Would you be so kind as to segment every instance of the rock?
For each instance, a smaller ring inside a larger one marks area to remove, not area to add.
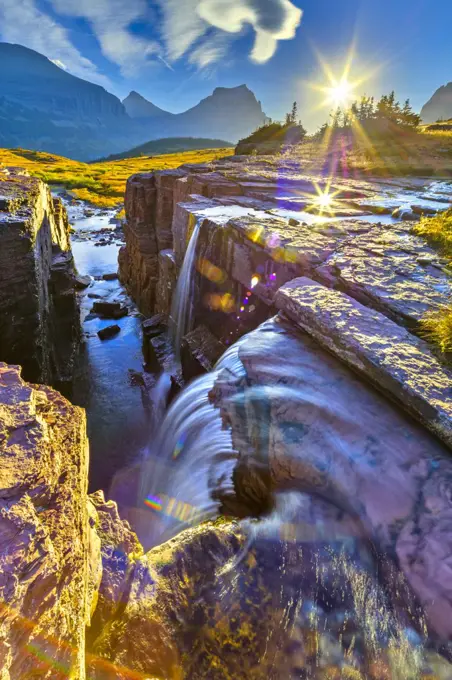
[[[100,540],[100,549],[102,565],[101,578],[96,591],[96,605],[87,635],[87,644],[88,648],[99,634],[106,623],[115,616],[124,599],[134,563],[142,556],[143,550],[135,534],[131,529],[129,523],[120,519],[116,503],[112,501],[106,501],[102,490],[90,495],[88,499],[88,504],[93,506],[94,528],[96,535]]]
[[[89,276],[76,275],[74,278],[74,283],[76,288],[80,290],[81,290],[85,289],[89,287],[92,281],[91,277]]]
[[[156,299],[155,310],[158,315],[160,313],[169,316],[171,310],[172,298],[177,282],[177,273],[174,254],[172,250],[167,249],[159,252],[158,258],[159,276],[156,288]]]
[[[102,296],[96,293],[88,293],[87,296],[88,298],[93,299],[101,299],[102,297]]]
[[[75,358],[80,336],[79,310],[74,282],[75,274],[73,259],[69,242],[69,228],[66,212],[59,199],[52,199],[49,189],[41,180],[23,175],[12,175],[1,181],[0,230],[0,304],[3,321],[0,325],[0,360],[22,365],[24,378],[34,382],[51,384],[63,390],[70,391]]]
[[[417,213],[409,207],[400,207],[393,210],[392,217],[403,220],[408,221],[418,221],[421,213]]]
[[[162,334],[167,332],[168,327],[168,323],[167,318],[164,314],[157,314],[149,319],[144,320],[142,324],[143,334],[147,337],[151,338]]]
[[[412,212],[416,215],[420,215],[431,216],[436,215],[438,211],[437,209],[420,205],[412,205],[411,208]]]
[[[289,226],[298,226],[300,223],[300,221],[293,219],[295,218],[290,218],[288,224],[289,222]]]
[[[115,336],[120,333],[121,329],[120,326],[116,325],[112,325],[102,329],[97,332],[98,337],[102,340],[106,340],[111,338]]]
[[[297,533],[294,516],[287,520],[281,534],[270,521],[255,522],[254,529],[222,519],[187,530],[169,542],[149,552],[136,564],[124,607],[105,628],[93,646],[94,653],[88,666],[88,676],[94,680],[113,678],[114,668],[127,668],[147,678],[185,678],[189,680],[233,678],[251,678],[258,680],[269,678],[390,678],[394,662],[403,666],[405,677],[414,677],[421,671],[428,672],[430,662],[437,661],[448,675],[451,669],[446,660],[423,649],[424,637],[417,635],[397,606],[397,601],[378,579],[374,557],[350,519],[340,518],[337,509],[318,499],[302,497],[297,518],[302,529]],[[322,539],[316,527],[325,524],[325,517],[334,528],[328,539]],[[395,638],[399,641],[395,655],[391,650]]]
[[[431,369],[434,359],[406,339],[406,361],[400,349],[400,387],[405,386],[407,409],[391,400],[397,378],[397,337],[380,338],[378,328],[391,322],[352,301],[343,300],[337,292],[324,289],[319,293],[317,284],[309,284],[305,304],[301,291],[293,287],[285,293],[285,310],[309,328],[312,338],[285,317],[279,317],[269,321],[240,341],[233,372],[225,369],[217,374],[211,398],[220,410],[224,427],[230,429],[233,449],[239,453],[233,475],[237,502],[251,514],[268,513],[276,502],[278,492],[291,490],[322,498],[356,520],[378,555],[386,555],[396,574],[400,570],[423,610],[416,628],[425,616],[433,636],[445,641],[452,639],[452,614],[451,575],[446,566],[452,551],[452,538],[449,531],[452,461],[449,448],[410,416],[416,404],[415,394],[426,403],[430,398],[432,407],[443,420],[439,424],[433,412],[429,420],[437,434],[445,434],[452,401],[446,394],[452,382],[445,383],[446,372],[438,365],[436,377]],[[388,377],[379,392],[363,379],[363,374],[371,376],[384,371]],[[220,495],[230,504],[230,490],[221,491]],[[401,608],[412,612],[409,596]],[[368,314],[366,325],[357,313]],[[359,357],[357,349],[362,342],[364,349]],[[351,372],[344,360],[355,368]],[[321,349],[319,340],[329,348]],[[319,331],[320,324],[328,334]]]
[[[201,325],[191,332],[182,338],[181,347],[181,361],[184,380],[187,382],[199,375],[211,371],[218,360],[223,354],[226,348],[206,327]]]
[[[0,364],[0,439],[1,443],[0,480],[0,604],[2,623],[0,642],[0,665],[2,676],[11,680],[21,680],[26,677],[55,678],[55,669],[63,668],[66,675],[76,678],[85,678],[85,625],[89,624],[95,598],[88,584],[94,585],[99,575],[99,559],[88,560],[89,522],[86,499],[89,454],[84,410],[73,406],[57,393],[47,387],[27,385],[20,377],[18,367]]]
[[[94,302],[91,312],[99,315],[104,318],[118,319],[118,320],[128,315],[128,309],[119,302],[111,302],[103,300],[98,302]]]
[[[114,273],[107,273],[102,275],[102,279],[106,281],[110,281],[117,280],[118,278],[118,273],[116,272],[112,272]]]

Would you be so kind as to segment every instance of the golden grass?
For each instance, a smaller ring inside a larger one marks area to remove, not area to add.
[[[445,256],[452,258],[452,207],[448,210],[433,217],[424,217],[418,224],[413,227],[414,232],[430,241],[442,251]]]
[[[168,154],[147,158],[140,157],[116,161],[88,164],[47,153],[17,149],[0,149],[0,166],[18,166],[26,169],[33,175],[52,185],[60,185],[71,191],[74,196],[99,207],[111,208],[123,204],[126,181],[133,173],[176,168],[183,164],[208,162],[235,153],[233,148],[182,152],[175,154]]]
[[[426,339],[438,345],[442,352],[452,352],[452,306],[444,307],[426,314],[422,321],[422,326]]]
[[[449,131],[429,132],[397,131],[393,136],[369,138],[363,129],[358,128],[353,131],[353,135],[337,133],[320,141],[310,138],[287,154],[294,157],[302,164],[304,171],[319,171],[346,174],[352,173],[364,175],[393,176],[425,176],[448,177],[452,176],[452,135]]]

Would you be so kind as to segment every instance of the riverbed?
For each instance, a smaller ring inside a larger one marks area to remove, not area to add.
[[[89,479],[90,491],[103,489],[107,497],[117,500],[118,484],[113,484],[114,477],[120,470],[133,464],[139,460],[147,446],[149,438],[149,406],[144,389],[136,382],[136,374],[143,371],[141,328],[141,316],[118,279],[104,281],[103,276],[115,275],[118,267],[118,253],[122,243],[122,231],[113,211],[90,210],[80,202],[74,205],[66,203],[72,230],[71,243],[78,275],[91,277],[90,285],[79,293],[80,301],[82,332],[82,344],[75,377],[73,401],[86,409],[90,447],[90,472]],[[95,300],[119,301],[128,308],[128,315],[119,320],[103,319],[91,313]],[[117,323],[121,329],[119,334],[107,340],[101,340],[97,334],[98,330]]]

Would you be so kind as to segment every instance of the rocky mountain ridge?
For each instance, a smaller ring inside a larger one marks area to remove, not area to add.
[[[260,125],[265,118],[260,105],[245,85],[238,88],[217,88],[213,94],[188,111],[180,114],[172,114],[157,107],[133,91],[123,102],[99,86],[71,75],[39,53],[19,45],[0,43],[0,146],[28,148],[46,151],[80,160],[91,160],[124,151],[153,139],[186,136],[220,138],[234,143]]]

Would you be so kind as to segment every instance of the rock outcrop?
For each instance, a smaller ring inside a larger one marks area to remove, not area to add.
[[[0,676],[6,680],[21,680],[26,677],[55,678],[64,673],[66,677],[84,678],[85,628],[89,623],[101,574],[100,552],[94,544],[87,508],[88,449],[85,415],[82,410],[72,406],[56,392],[47,387],[34,387],[21,380],[19,367],[0,365]]]
[[[87,496],[89,456],[85,414],[82,409],[73,406],[58,393],[47,387],[29,385],[20,378],[20,368],[0,363],[0,677],[4,680],[22,680],[29,677],[56,679],[64,677],[84,680],[87,642],[94,638],[122,604],[131,566],[142,554],[142,549],[127,523],[121,521],[114,503],[105,501],[102,492]]]
[[[0,360],[23,366],[23,377],[29,381],[50,384],[65,392],[70,390],[74,361],[80,334],[80,324],[76,288],[74,264],[69,241],[69,228],[66,212],[59,199],[52,199],[48,188],[41,180],[6,170],[0,177],[0,304],[2,311],[0,318]]]

